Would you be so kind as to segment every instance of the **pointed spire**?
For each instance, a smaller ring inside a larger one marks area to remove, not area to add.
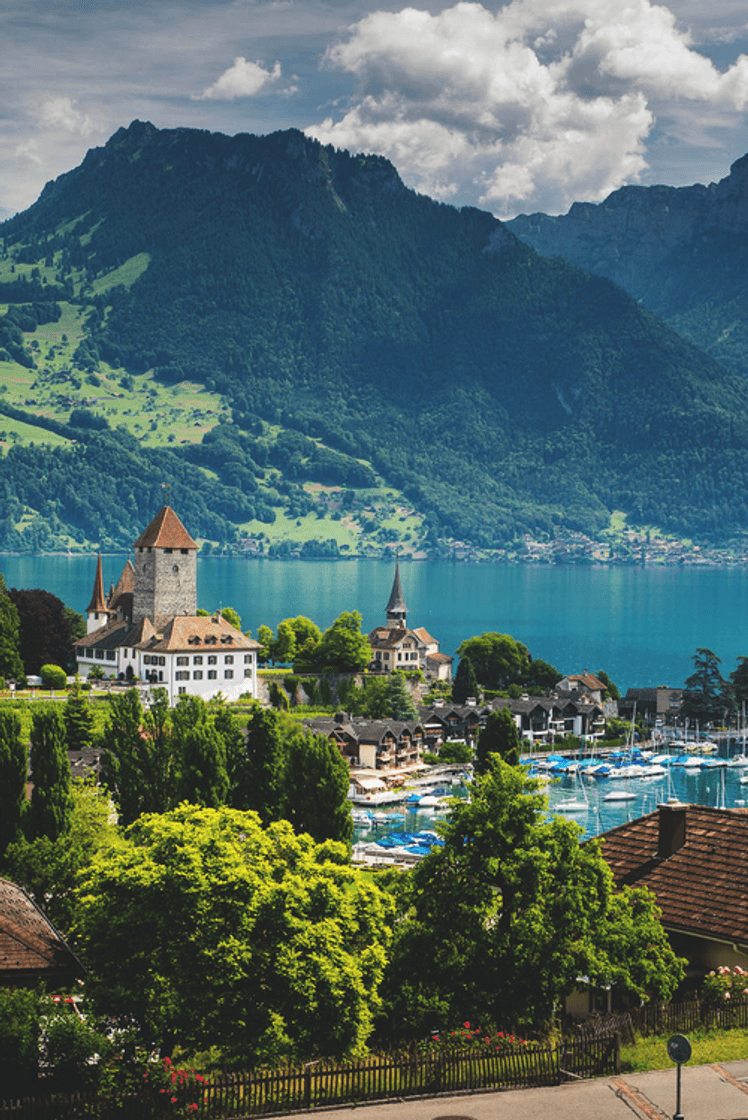
[[[400,579],[399,560],[398,559],[390,597],[386,608],[387,618],[387,626],[391,628],[405,628],[406,624],[407,607],[405,603]]]
[[[104,595],[102,562],[101,553],[98,556],[97,568],[91,601],[87,609],[88,614],[106,612],[107,608],[107,604]]]
[[[146,547],[173,548],[196,550],[198,546],[188,533],[179,518],[170,506],[164,504],[148,527],[134,543],[133,547],[140,548]]]

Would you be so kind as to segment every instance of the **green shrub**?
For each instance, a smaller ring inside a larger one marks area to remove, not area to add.
[[[51,664],[46,664],[41,667],[40,674],[44,687],[50,689],[64,689],[67,684],[67,675],[64,669],[59,666]]]

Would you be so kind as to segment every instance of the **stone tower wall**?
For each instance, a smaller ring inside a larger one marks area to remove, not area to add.
[[[133,607],[133,621],[137,623],[147,616],[157,627],[169,618],[179,615],[195,615],[197,607],[196,570],[196,550],[154,548],[137,549],[134,556],[135,580]]]

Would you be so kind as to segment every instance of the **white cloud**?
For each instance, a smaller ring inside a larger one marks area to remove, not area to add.
[[[97,126],[90,116],[76,108],[77,101],[67,96],[57,95],[49,95],[44,97],[38,105],[32,110],[32,114],[41,129],[56,131],[60,130],[85,137],[97,130]]]
[[[461,2],[436,14],[407,7],[397,12],[375,11],[359,21],[326,53],[327,64],[356,76],[359,90],[343,116],[306,129],[323,142],[388,155],[411,185],[444,197],[471,184],[476,201],[506,215],[531,205],[559,212],[577,198],[600,199],[626,181],[635,180],[646,170],[645,143],[656,120],[676,119],[687,103],[731,119],[748,105],[748,58],[742,55],[723,73],[694,48],[689,31],[679,29],[674,12],[649,0],[515,0],[493,12],[478,3]]]
[[[214,84],[205,89],[201,95],[194,96],[192,100],[221,100],[232,101],[238,98],[254,96],[266,86],[279,80],[281,76],[281,65],[277,60],[271,72],[266,70],[260,62],[251,62],[241,56],[235,58],[233,65],[222,74]]]

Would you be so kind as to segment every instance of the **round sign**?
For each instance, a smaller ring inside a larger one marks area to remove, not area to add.
[[[679,1065],[688,1062],[692,1054],[692,1048],[688,1039],[682,1035],[676,1034],[669,1039],[667,1045],[668,1056]]]

